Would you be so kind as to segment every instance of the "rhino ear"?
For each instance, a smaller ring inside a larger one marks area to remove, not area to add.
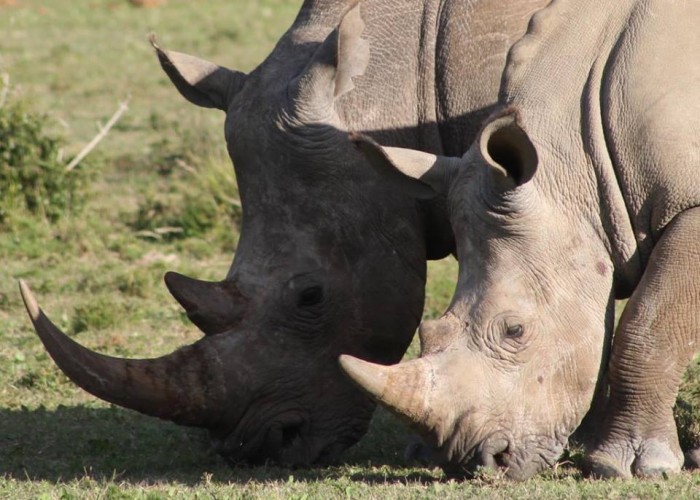
[[[203,107],[220,109],[226,111],[230,101],[242,87],[247,76],[243,73],[231,70],[186,54],[162,49],[157,43],[154,35],[150,35],[149,39],[156,52],[162,68],[183,97],[194,104]]]
[[[512,189],[530,181],[537,171],[538,165],[538,157],[536,149],[525,131],[518,123],[516,112],[509,112],[495,119],[486,125],[481,133],[479,141],[480,153],[489,166],[496,181],[505,189]]]
[[[364,155],[379,174],[409,195],[419,199],[430,199],[440,194],[447,194],[451,183],[461,164],[460,159],[444,157],[428,153],[407,149],[381,146],[368,137],[353,133],[349,138]]]
[[[332,31],[316,51],[311,60],[302,73],[290,83],[290,93],[296,101],[295,105],[306,113],[327,115],[327,110],[332,107],[335,99],[354,89],[353,78],[363,75],[369,62],[370,54],[369,42],[361,37],[365,27],[360,11],[359,3],[345,14],[338,27]]]
[[[369,62],[370,54],[369,42],[361,37],[365,27],[360,10],[359,3],[344,16],[337,30],[336,53],[336,70],[334,78],[334,97],[336,98],[350,91],[354,88],[353,78],[364,74]]]

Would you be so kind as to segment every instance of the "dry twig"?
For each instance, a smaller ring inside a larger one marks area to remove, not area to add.
[[[109,132],[112,127],[116,124],[121,117],[127,110],[130,98],[129,96],[124,102],[120,103],[119,107],[117,110],[107,123],[102,127],[98,133],[79,153],[65,168],[66,172],[70,172],[90,153]]]

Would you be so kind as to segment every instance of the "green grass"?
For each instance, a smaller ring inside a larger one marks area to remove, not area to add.
[[[65,159],[76,153],[114,112],[119,102],[131,96],[130,109],[84,165],[91,177],[81,213],[50,222],[43,218],[19,213],[0,236],[0,498],[352,498],[574,497],[611,498],[700,496],[700,477],[686,474],[660,481],[599,482],[582,480],[577,471],[564,465],[522,485],[491,477],[465,482],[447,481],[439,470],[407,463],[401,455],[408,438],[404,427],[384,412],[378,412],[367,437],[347,454],[342,465],[322,469],[294,470],[271,467],[231,468],[209,450],[204,432],[155,420],[99,401],[71,384],[50,360],[32,330],[18,295],[16,279],[27,279],[54,320],[84,345],[108,354],[138,357],[159,356],[200,337],[163,286],[162,275],[172,269],[205,279],[220,279],[227,271],[237,239],[239,210],[235,185],[222,140],[223,114],[190,107],[170,86],[145,38],[154,30],[165,47],[198,54],[238,69],[249,70],[267,54],[297,12],[301,0],[169,0],[166,7],[137,10],[126,0],[92,0],[88,2],[18,0],[13,8],[0,1],[0,71],[11,75],[13,99],[26,101],[38,112],[47,114],[49,132],[65,137]],[[426,317],[437,317],[450,301],[457,265],[450,259],[431,264]],[[687,387],[694,396],[692,379]]]

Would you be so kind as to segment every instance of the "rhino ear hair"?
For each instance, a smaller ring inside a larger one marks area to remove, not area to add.
[[[151,44],[155,50],[162,68],[183,97],[195,105],[208,108],[214,108],[226,111],[229,103],[233,97],[242,87],[247,76],[243,73],[228,69],[190,55],[163,49],[158,45],[154,34],[150,34],[149,39]]]
[[[370,55],[369,42],[361,37],[365,27],[360,12],[360,4],[358,3],[344,15],[339,25],[320,45],[302,73],[290,83],[290,93],[294,100],[294,105],[306,118],[314,120],[327,115],[335,100],[354,88],[353,78],[363,75],[369,61]]]
[[[428,153],[408,149],[389,147],[382,147],[370,138],[356,133],[350,133],[350,139],[379,174],[409,195],[419,199],[431,199],[440,194],[447,194],[452,180],[460,164],[459,159],[443,157]]]
[[[482,131],[479,140],[480,153],[490,167],[494,176],[498,183],[502,183],[505,189],[517,187],[530,181],[537,171],[538,165],[538,159],[537,150],[525,131],[518,122],[516,113],[510,111],[495,119],[486,125]]]

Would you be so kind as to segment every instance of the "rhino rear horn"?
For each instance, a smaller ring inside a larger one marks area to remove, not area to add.
[[[160,358],[136,360],[116,358],[99,354],[89,350],[69,338],[46,317],[27,284],[20,280],[20,291],[33,325],[48,352],[62,371],[75,383],[88,392],[106,401],[149,415],[187,425],[209,427],[219,422],[226,395],[226,389],[221,363],[214,347],[207,344],[210,339],[205,339]]]
[[[183,97],[194,104],[202,107],[219,109],[226,111],[230,102],[238,91],[242,88],[246,78],[244,73],[228,69],[187,54],[162,49],[158,44],[154,34],[150,34],[149,39],[151,44],[155,50],[162,68]]]
[[[234,283],[229,281],[212,282],[194,279],[175,272],[169,272],[163,277],[166,285],[173,297],[182,305],[191,321],[206,335],[219,334],[231,329],[241,318],[246,306],[246,299],[242,296]]]

